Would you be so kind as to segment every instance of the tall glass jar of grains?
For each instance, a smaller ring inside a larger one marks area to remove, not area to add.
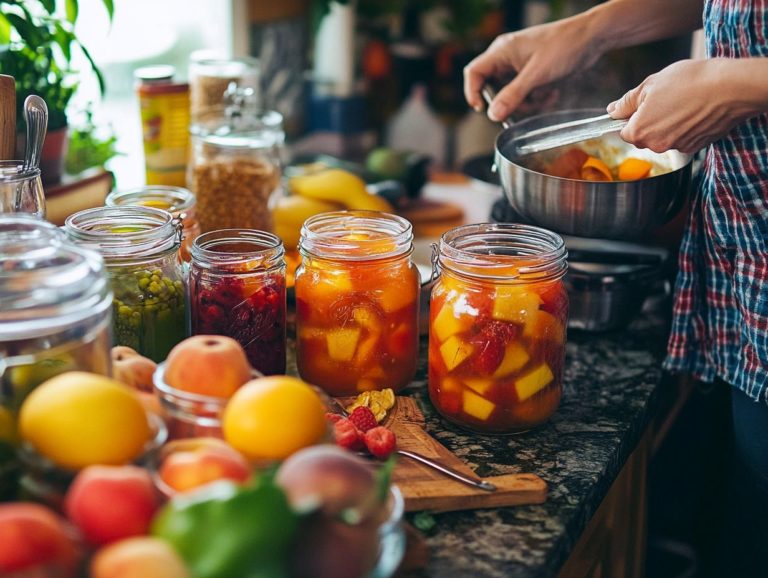
[[[224,120],[225,116],[225,94],[233,82],[239,88],[249,88],[254,91],[255,98],[258,102],[260,95],[260,76],[259,62],[256,58],[246,57],[229,60],[204,57],[200,58],[192,57],[189,64],[190,106],[190,120],[194,130],[199,125],[208,125],[212,122]]]
[[[79,370],[108,375],[110,367],[110,311],[112,296],[102,260],[99,254],[71,245],[56,227],[30,215],[0,215],[0,420],[7,435],[0,435],[0,500],[9,498],[14,489],[15,465],[12,448],[15,416],[26,396],[43,381],[65,371]]]
[[[269,233],[252,230],[220,230],[202,234],[193,244],[190,280],[192,333],[197,334],[217,334],[232,337],[242,345],[253,368],[267,375],[284,373],[286,366],[286,294],[284,248],[279,238]]]
[[[196,212],[196,199],[194,194],[187,188],[158,185],[150,185],[133,189],[112,192],[106,197],[105,206],[146,206],[165,210],[181,221],[183,228],[183,237],[180,252],[182,259],[187,263],[191,258],[191,250],[192,244],[201,231]]]
[[[188,336],[185,278],[179,255],[181,239],[181,224],[166,211],[148,207],[103,207],[81,211],[67,218],[65,222],[65,231],[69,238],[76,243],[99,251],[104,259],[114,295],[113,328],[115,344],[128,346],[157,362],[163,361],[172,347]]]
[[[384,213],[363,211],[342,211],[321,214],[308,219],[303,226],[299,245],[302,261],[297,271],[295,285],[298,371],[304,379],[323,388],[332,395],[340,396],[387,388],[401,389],[411,381],[417,367],[419,274],[411,259],[413,238],[411,224],[400,217]]]
[[[199,221],[203,232],[224,229],[251,229],[271,231],[272,225],[270,202],[279,189],[282,170],[281,156],[284,137],[281,115],[275,111],[262,114],[247,112],[243,109],[230,124],[209,132],[202,130],[192,136],[192,156],[189,185],[197,197]]]
[[[567,253],[562,239],[556,234],[537,227],[513,224],[475,224],[452,229],[442,236],[436,261],[440,276],[433,288],[430,303],[429,358],[429,396],[435,408],[448,420],[473,430],[485,433],[511,433],[528,429],[546,421],[557,409],[561,397],[568,302],[568,298],[562,279],[567,269]]]

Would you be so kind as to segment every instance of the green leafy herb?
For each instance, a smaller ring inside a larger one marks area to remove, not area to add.
[[[85,121],[80,125],[70,129],[69,142],[65,164],[66,172],[70,174],[78,174],[91,167],[104,167],[109,160],[121,154],[116,148],[117,138],[111,129],[107,131],[101,130],[94,123],[90,104],[85,111]]]
[[[411,517],[411,521],[414,527],[426,534],[430,534],[437,526],[437,521],[431,513],[424,511],[413,514]]]

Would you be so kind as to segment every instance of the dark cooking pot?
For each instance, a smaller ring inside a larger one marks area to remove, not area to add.
[[[691,156],[675,150],[659,153],[644,149],[639,149],[624,141],[615,133],[574,145],[610,164],[618,164],[628,157],[640,158],[652,162],[655,167],[650,177],[634,181],[597,182],[563,178],[548,175],[531,168],[546,163],[564,151],[556,149],[528,157],[516,157],[511,143],[516,138],[533,130],[569,121],[592,117],[605,113],[599,109],[581,109],[542,114],[507,126],[496,138],[494,161],[503,190],[512,208],[529,221],[562,234],[621,240],[635,238],[666,222],[680,210],[688,194],[691,180]]]

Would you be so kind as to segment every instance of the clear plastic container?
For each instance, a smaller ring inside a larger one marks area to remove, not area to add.
[[[203,234],[194,242],[190,275],[191,317],[193,334],[224,335],[235,339],[242,345],[252,367],[265,375],[284,374],[286,367],[286,268],[283,245],[279,238],[269,233],[251,230],[221,230]]]
[[[546,421],[556,411],[561,398],[568,306],[568,296],[562,279],[567,270],[567,253],[562,239],[554,233],[534,226],[510,224],[475,224],[452,229],[442,236],[435,258],[440,275],[432,290],[430,305],[428,390],[433,406],[449,421],[481,433],[512,433],[529,429]]]
[[[299,248],[302,258],[295,281],[297,349],[297,366],[302,378],[337,396],[352,395],[364,391],[391,388],[397,391],[410,383],[416,371],[418,350],[418,320],[420,281],[419,273],[412,261],[412,227],[406,219],[385,213],[362,211],[342,211],[321,214],[308,219],[303,226]]]
[[[111,192],[107,197],[105,202],[106,206],[145,206],[165,210],[181,221],[183,228],[183,236],[181,250],[181,258],[187,262],[191,259],[191,250],[193,242],[201,233],[199,221],[197,219],[195,195],[187,188],[156,185],[133,189]]]
[[[114,295],[113,328],[115,345],[124,345],[157,362],[163,361],[174,346],[188,336],[186,280],[179,253],[181,242],[181,223],[166,211],[148,207],[119,206],[84,210],[68,217],[64,226],[67,236],[76,243],[99,251],[104,259]]]

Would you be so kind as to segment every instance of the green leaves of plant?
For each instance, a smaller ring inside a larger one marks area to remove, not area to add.
[[[67,20],[74,25],[77,19],[79,11],[78,0],[65,0],[65,7]],[[51,11],[49,9],[49,14]]]

